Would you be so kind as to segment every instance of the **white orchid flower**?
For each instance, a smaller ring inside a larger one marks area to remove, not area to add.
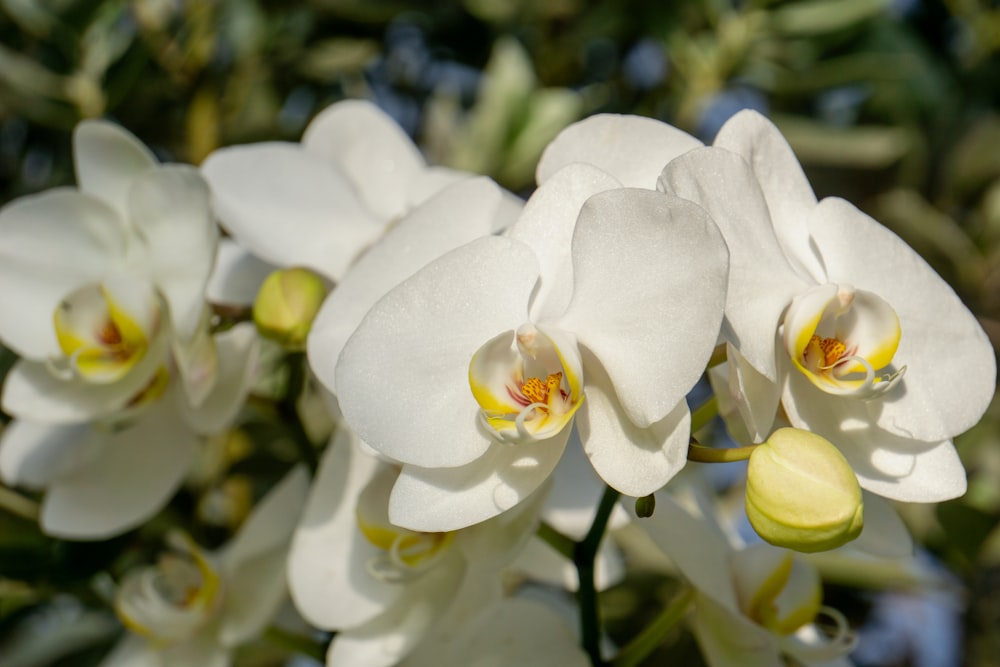
[[[244,250],[265,263],[278,267],[305,266],[333,281],[339,281],[359,254],[400,218],[442,188],[471,176],[466,173],[428,166],[416,146],[390,117],[368,101],[348,100],[331,105],[312,120],[299,143],[267,142],[221,148],[210,154],[200,169],[212,188],[214,205],[222,223]],[[248,270],[244,277],[252,276],[252,262],[230,251],[219,272]],[[228,279],[223,274],[214,282],[223,287]],[[238,298],[240,280],[231,280],[234,289]],[[512,195],[506,199],[516,209]]]
[[[677,129],[651,119],[627,116],[598,115],[569,127],[549,146],[538,168],[539,181],[547,179],[563,165],[573,160],[598,165],[625,182],[652,188],[660,169],[658,188],[700,204],[718,224],[731,250],[731,263],[723,335],[729,346],[730,392],[739,402],[741,415],[752,441],[763,441],[771,432],[779,402],[792,426],[816,432],[837,445],[853,467],[863,488],[896,500],[930,502],[961,496],[966,487],[965,472],[950,440],[979,421],[995,389],[995,361],[986,334],[951,289],[905,242],[841,198],[817,200],[791,149],[774,126],[756,112],[743,111],[723,126],[711,149]]]
[[[244,324],[214,337],[218,354],[214,386],[198,407],[194,407],[176,382],[163,388],[163,395],[144,399],[149,405],[133,405],[130,414],[110,422],[49,423],[25,419],[14,419],[0,435],[0,477],[7,485],[46,490],[38,523],[46,534],[68,539],[104,539],[136,527],[162,509],[189,472],[197,454],[201,436],[218,433],[228,427],[235,418],[254,379],[258,340],[252,325]]]
[[[593,466],[605,481],[628,495],[645,495],[662,486],[685,462],[690,416],[683,398],[701,374],[716,342],[727,270],[726,248],[710,219],[696,205],[651,191],[622,189],[615,179],[588,165],[572,165],[539,187],[506,237],[481,238],[442,256],[386,294],[368,313],[339,356],[335,383],[345,419],[370,446],[405,465],[390,499],[391,521],[416,530],[447,531],[490,518],[516,504],[544,482],[560,459],[575,415],[579,412],[582,441]]]
[[[511,561],[535,528],[542,494],[515,511],[468,529],[443,532],[417,532],[390,524],[387,511],[389,494],[399,469],[363,452],[356,437],[343,426],[325,453],[301,523],[292,542],[287,572],[293,599],[302,616],[317,628],[338,630],[327,655],[327,665],[364,665],[374,667],[393,665],[408,656],[430,637],[447,637],[456,634],[466,620],[495,604],[501,597],[499,569]]]
[[[160,166],[147,148],[125,130],[104,121],[83,121],[74,131],[74,153],[79,189],[60,188],[16,200],[0,210],[0,338],[22,358],[10,371],[3,390],[3,409],[12,415],[41,422],[76,422],[108,416],[160,389],[166,380],[171,346],[178,352],[181,373],[196,405],[212,387],[214,352],[205,345],[203,291],[211,270],[218,233],[210,213],[208,188],[195,169],[179,165]]]
[[[173,552],[164,553],[157,564],[128,571],[119,587],[115,599],[116,612],[129,632],[102,662],[102,667],[226,667],[234,648],[258,637],[285,601],[287,588],[283,574],[291,535],[308,490],[308,475],[303,468],[297,466],[257,506],[231,541],[216,554],[205,552],[188,537],[178,534],[172,536]]]
[[[636,518],[634,524],[646,532],[694,588],[693,609],[688,621],[710,667],[783,667],[786,655],[802,665],[851,666],[845,655],[853,646],[853,638],[842,615],[834,609],[822,606],[822,588],[818,570],[795,552],[761,544],[736,550],[717,524],[712,510],[683,489],[674,489],[678,496],[662,491],[657,493],[656,511],[650,518]],[[815,622],[821,616],[836,622],[836,633],[829,638],[817,629]]]
[[[992,348],[984,332],[950,287],[901,239],[844,200],[832,197],[817,201],[791,149],[773,124],[754,112],[742,112],[729,121],[720,132],[713,147],[693,151],[666,165],[660,180],[660,188],[699,203],[713,216],[730,245],[732,260],[724,332],[731,346],[731,388],[742,397],[742,414],[755,440],[768,436],[779,399],[792,426],[816,432],[837,445],[854,468],[864,488],[895,500],[933,502],[959,496],[966,490],[965,472],[950,439],[978,422],[993,395],[996,372]]]

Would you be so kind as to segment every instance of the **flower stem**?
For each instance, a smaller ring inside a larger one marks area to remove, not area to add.
[[[536,535],[556,551],[571,561],[574,557],[574,551],[576,547],[576,543],[570,538],[560,532],[543,520],[539,525],[536,531]]]
[[[305,429],[298,411],[298,400],[305,389],[306,379],[306,361],[305,354],[301,352],[290,352],[285,359],[288,370],[288,378],[284,398],[276,405],[278,413],[282,420],[291,430],[291,436],[302,458],[313,473],[318,469],[318,455],[315,448]]]
[[[40,514],[39,504],[4,486],[0,485],[0,508],[30,521],[37,522]]]
[[[610,664],[614,667],[634,667],[638,665],[656,649],[683,618],[687,611],[694,596],[694,590],[690,587],[685,587],[660,613],[653,622],[629,642],[616,656]]]
[[[689,445],[687,457],[689,461],[708,463],[721,463],[745,460],[749,458],[751,454],[759,445],[756,444],[731,448],[723,448],[707,447],[692,441]]]
[[[605,664],[600,654],[601,626],[594,575],[594,566],[598,548],[605,531],[609,517],[620,495],[618,491],[610,487],[606,487],[590,529],[582,542],[576,544],[573,553],[573,559],[577,569],[579,582],[577,596],[580,609],[580,624],[583,649],[588,655],[593,667],[599,667]]]
[[[718,402],[717,397],[713,395],[691,413],[691,432],[696,433],[709,424],[718,414]]]

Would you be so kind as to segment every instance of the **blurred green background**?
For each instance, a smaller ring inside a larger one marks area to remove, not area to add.
[[[73,181],[70,133],[80,118],[109,117],[132,131],[166,160],[198,163],[217,146],[269,139],[297,140],[311,117],[331,102],[348,97],[373,99],[418,141],[431,162],[487,173],[516,193],[530,194],[535,163],[544,145],[564,126],[591,113],[606,112],[645,114],[675,124],[708,142],[731,113],[748,106],[768,114],[782,129],[806,168],[819,197],[834,194],[851,200],[905,238],[952,284],[996,343],[1000,328],[1000,7],[995,0],[698,0],[667,2],[632,0],[313,0],[305,3],[274,0],[133,0],[0,0],[0,201]],[[967,496],[942,505],[900,507],[929,558],[944,565],[960,585],[950,623],[925,616],[916,633],[949,648],[941,658],[906,642],[881,663],[869,656],[868,665],[1000,665],[1000,407],[995,405],[980,425],[957,441],[971,480]],[[65,613],[59,628],[102,626],[105,639],[39,664],[92,665],[108,644],[103,607],[94,573],[122,571],[121,552],[142,543],[141,531],[106,543],[74,544],[46,538],[24,520],[0,515],[0,652],[39,614]],[[634,592],[658,588],[634,581],[604,597],[612,627],[634,625],[647,601]],[[863,624],[884,599],[872,592],[831,585],[829,597]],[[264,652],[242,657],[246,664],[278,664],[282,655]],[[169,509],[176,514],[193,511],[194,494],[186,491]],[[244,462],[243,474],[258,483],[266,474]]]

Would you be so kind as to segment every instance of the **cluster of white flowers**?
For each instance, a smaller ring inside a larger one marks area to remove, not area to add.
[[[306,464],[293,467],[221,550],[211,553],[180,532],[157,563],[131,571],[119,581],[114,607],[128,632],[104,666],[228,666],[233,648],[262,634],[290,594],[297,614],[329,641],[328,665],[588,665],[602,660],[593,589],[620,577],[622,565],[604,531],[628,525],[646,532],[690,585],[663,617],[687,618],[711,667],[784,664],[783,655],[805,664],[847,664],[851,632],[837,611],[822,606],[820,575],[798,552],[850,547],[880,557],[906,557],[912,544],[886,499],[935,503],[965,493],[965,473],[951,440],[981,418],[996,386],[993,349],[976,320],[942,279],[895,235],[842,199],[817,200],[791,150],[774,125],[754,111],[734,115],[709,147],[667,124],[641,117],[602,115],[569,126],[548,146],[537,169],[538,188],[525,203],[483,176],[430,167],[399,127],[369,103],[347,100],[319,114],[298,144],[272,142],[219,149],[199,168],[161,164],[129,133],[105,121],[84,121],[73,135],[78,186],[16,200],[0,210],[0,340],[20,356],[3,383],[2,409],[14,419],[0,435],[0,475],[6,484],[44,492],[39,524],[50,536],[100,540],[137,527],[163,509],[201,457],[206,439],[239,426],[241,411],[265,367],[261,333],[301,351],[336,429],[310,482]],[[745,511],[766,543],[743,545],[707,491],[701,462],[749,458]],[[555,612],[509,585],[511,571],[580,589],[580,637]],[[692,438],[714,404],[741,447],[705,447]],[[688,395],[706,375],[716,395],[693,420]],[[617,665],[642,656],[649,634],[621,651]],[[258,327],[225,316],[251,310]]]

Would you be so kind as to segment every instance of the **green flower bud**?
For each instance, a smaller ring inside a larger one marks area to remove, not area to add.
[[[746,511],[751,524],[759,535],[769,543],[803,552],[815,552],[836,548],[858,537],[863,527],[863,507],[861,490],[853,470],[841,453],[832,443],[814,433],[792,428],[783,428],[774,432],[767,441],[755,449],[749,459],[746,490]]]
[[[655,495],[650,494],[646,496],[637,498],[635,499],[635,513],[640,518],[647,518],[653,516],[655,510],[656,502]]]
[[[322,278],[308,269],[300,268],[274,270],[262,283],[253,306],[253,319],[261,335],[275,341],[290,350],[304,350],[308,333],[327,292],[327,288]]]

